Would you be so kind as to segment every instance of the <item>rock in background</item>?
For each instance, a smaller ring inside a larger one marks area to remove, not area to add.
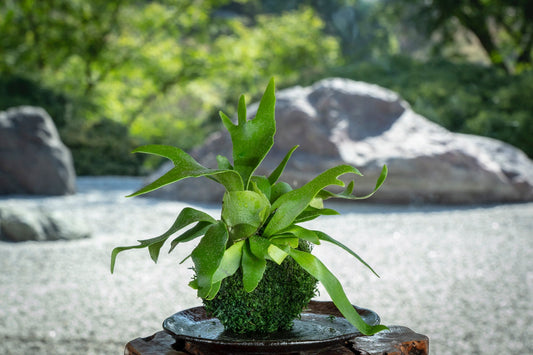
[[[24,106],[9,109],[0,113],[0,194],[62,195],[74,193],[76,177],[71,154],[67,147],[63,144],[52,120],[45,110],[37,107]]]
[[[66,219],[52,213],[42,208],[27,208],[3,206],[0,209],[0,240],[14,242],[35,241],[72,240],[90,237],[90,233],[87,227],[82,223],[71,218]]]
[[[389,176],[384,187],[368,201],[387,203],[421,203],[468,204],[533,201],[533,162],[521,151],[505,143],[489,138],[453,133],[414,112],[398,94],[378,86],[346,79],[334,78],[322,80],[309,87],[295,87],[277,92],[276,116],[277,128],[274,147],[261,166],[266,170],[257,173],[268,173],[275,167],[292,146],[299,144],[281,179],[296,187],[300,186],[325,170],[339,164],[348,163],[358,168],[365,176],[356,178],[356,194],[362,195],[372,190],[383,164],[388,164]],[[208,202],[221,200],[223,189],[215,183],[203,178],[185,180],[150,193],[151,197]],[[216,154],[231,156],[231,140],[224,130],[210,136],[204,145],[190,153],[201,163],[210,167],[216,167]],[[172,166],[166,165],[148,180],[153,181]],[[249,118],[254,117],[257,107],[257,102],[248,109]]]

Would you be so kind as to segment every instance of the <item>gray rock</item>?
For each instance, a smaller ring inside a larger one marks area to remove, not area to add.
[[[293,145],[299,144],[281,179],[296,187],[300,186],[323,171],[339,164],[348,163],[358,168],[365,176],[356,178],[356,194],[364,194],[372,190],[383,164],[388,164],[389,176],[384,187],[368,201],[391,203],[425,203],[464,204],[533,201],[533,163],[522,151],[502,142],[483,137],[453,133],[417,114],[410,107],[398,94],[375,85],[343,79],[334,78],[320,81],[310,87],[295,87],[278,92],[276,110],[277,130],[274,147],[263,164],[267,172],[271,171]],[[149,194],[154,197],[208,202],[220,200],[223,191],[217,184],[206,179],[189,179],[166,187]],[[191,154],[206,166],[216,167],[216,154],[231,156],[231,141],[225,132],[217,132],[208,138],[204,145]],[[172,166],[166,165],[148,180],[153,180]],[[257,103],[248,109],[248,117],[253,117],[257,109]]]
[[[42,108],[23,106],[9,109],[0,113],[0,194],[25,194],[48,195],[61,195],[75,193],[75,173],[71,154],[69,150],[62,142],[51,118]]]
[[[66,219],[52,213],[41,208],[25,208],[4,206],[0,208],[0,240],[16,242],[29,241],[75,240],[89,237],[90,233],[86,226],[72,218]]]

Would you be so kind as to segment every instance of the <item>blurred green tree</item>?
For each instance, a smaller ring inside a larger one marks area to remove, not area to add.
[[[324,33],[338,39],[342,54],[347,61],[375,59],[381,56],[394,54],[398,52],[399,48],[394,26],[390,19],[383,15],[383,9],[380,1],[352,0],[252,0],[242,4],[234,1],[225,7],[255,20],[258,15],[265,14],[282,14],[288,11],[293,11],[303,8],[312,8],[324,23]]]
[[[279,15],[261,15],[254,21],[249,21],[239,14],[225,11],[223,6],[233,3],[245,4],[248,0],[169,0],[149,1],[121,0],[110,2],[106,0],[7,0],[0,3],[0,74],[5,80],[0,82],[0,91],[10,91],[13,82],[31,82],[32,86],[64,96],[69,110],[62,109],[62,117],[54,117],[62,135],[84,158],[83,173],[101,173],[102,169],[90,166],[96,161],[90,155],[97,150],[88,140],[109,130],[109,137],[101,141],[111,144],[117,138],[130,143],[129,134],[136,140],[179,145],[186,148],[199,144],[211,127],[210,120],[216,113],[217,107],[225,106],[228,100],[243,91],[258,95],[262,86],[272,76],[276,76],[280,87],[296,83],[304,77],[316,76],[325,66],[338,64],[339,48],[337,40],[323,34],[324,24],[316,12],[307,7]],[[15,101],[12,95],[1,101],[2,108],[15,104],[41,104],[19,90]],[[124,125],[126,130],[111,130],[109,120]]]
[[[4,73],[46,76],[61,71],[67,61],[75,57],[82,61],[82,75],[78,76],[76,86],[85,94],[89,94],[97,83],[115,66],[119,64],[121,58],[110,58],[105,56],[109,50],[111,34],[117,31],[117,20],[124,0],[115,1],[95,0],[88,2],[81,0],[19,0],[6,0],[0,8],[0,44],[3,54],[0,58],[0,71]]]
[[[129,77],[139,85],[134,85],[134,97],[127,117],[121,119],[127,123],[131,123],[158,94],[163,94],[179,81],[189,80],[199,75],[202,61],[198,54],[201,50],[199,42],[208,36],[209,15],[213,9],[228,1],[218,0],[205,1],[187,0],[161,0],[157,2],[129,1],[85,0],[7,0],[0,8],[0,44],[3,54],[0,58],[0,73],[6,74],[28,76],[54,88],[90,102],[102,105],[102,96],[107,96],[111,87],[118,85],[117,81]],[[85,118],[91,118],[91,112],[83,112]]]
[[[440,33],[439,45],[452,43],[455,33],[461,28],[465,29],[475,36],[492,64],[503,69],[509,73],[531,68],[533,64],[533,1],[529,0],[409,0],[403,1],[385,0],[391,5],[408,15],[410,20],[419,25],[423,31],[429,35]]]

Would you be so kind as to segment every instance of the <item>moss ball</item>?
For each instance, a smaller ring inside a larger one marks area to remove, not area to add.
[[[223,280],[220,290],[216,297],[211,300],[204,300],[204,306],[207,312],[221,321],[227,331],[237,333],[270,333],[283,330],[290,330],[293,324],[293,320],[299,317],[300,313],[317,293],[317,280],[300,267],[292,258],[288,257],[280,265],[268,260],[263,278],[255,290],[249,293],[244,290],[242,279],[242,272],[240,268],[234,275]],[[309,245],[301,245],[300,249],[309,251]]]

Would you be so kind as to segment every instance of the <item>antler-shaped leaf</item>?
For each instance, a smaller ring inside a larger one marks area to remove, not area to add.
[[[230,119],[224,113],[220,112],[220,116],[224,125],[230,133],[233,145],[233,150],[234,168],[241,176],[244,183],[244,188],[248,190],[248,184],[252,175],[272,147],[274,142],[274,135],[276,130],[275,119],[275,90],[274,79],[272,78],[267,87],[260,102],[255,118],[251,120],[247,120],[244,96],[240,97],[238,111],[238,124],[234,125]]]
[[[380,174],[376,182],[374,190],[370,193],[366,195],[362,196],[358,196],[352,195],[354,187],[354,183],[355,182],[351,181],[343,192],[339,193],[333,193],[329,191],[325,190],[320,191],[317,196],[325,200],[331,198],[337,198],[348,199],[353,200],[366,199],[372,196],[383,184],[388,174],[388,169],[386,165],[384,165]],[[358,172],[358,175],[362,176],[363,175]]]
[[[364,322],[347,297],[339,281],[325,266],[318,258],[311,254],[291,248],[289,254],[303,269],[320,281],[330,296],[333,302],[344,317],[362,333],[366,335],[371,335],[388,328],[383,325],[370,325]]]
[[[217,283],[221,281],[225,278],[233,275],[238,269],[241,264],[241,262],[243,251],[243,247],[246,241],[242,240],[235,243],[225,250],[223,257],[218,268],[214,273],[212,282]]]
[[[337,211],[332,209],[324,208],[316,208],[309,206],[303,211],[297,217],[294,221],[295,224],[304,222],[312,220],[322,215],[337,215],[341,214]]]
[[[144,240],[139,240],[140,245],[118,247],[114,248],[111,254],[111,273],[113,273],[117,254],[125,250],[143,248],[148,248],[151,257],[154,262],[157,262],[160,250],[163,245],[170,236],[179,230],[191,224],[196,222],[209,224],[213,224],[217,222],[214,218],[204,212],[187,207],[182,210],[171,227],[163,234],[157,237]],[[175,240],[172,249],[173,249],[177,243]],[[204,234],[196,234],[196,236],[202,235]],[[187,241],[192,239],[188,238]]]
[[[213,277],[220,265],[226,249],[226,244],[229,238],[227,229],[224,223],[220,221],[210,227],[191,254],[195,267],[198,295],[201,298],[206,298],[214,295],[220,286],[220,282],[213,282]],[[212,290],[214,286],[216,291]]]
[[[174,167],[158,179],[127,197],[137,196],[155,190],[164,186],[183,179],[191,177],[199,177],[204,176],[209,177],[225,186],[227,191],[243,190],[243,184],[241,176],[235,171],[230,169],[211,169],[204,166],[199,163],[188,154],[179,148],[165,145],[148,145],[137,148],[132,152],[136,152],[157,155],[167,158],[173,161]]]
[[[292,225],[287,228],[281,231],[277,234],[269,238],[271,240],[279,235],[284,236],[288,235],[292,235],[300,239],[305,240],[316,245],[320,244],[320,240],[315,231],[307,229],[303,227],[296,225]]]
[[[380,276],[357,254],[345,245],[326,234],[320,231],[312,231],[316,233],[317,237],[321,240],[329,242],[343,249],[353,256],[369,269],[378,277]]]
[[[254,290],[257,286],[262,278],[266,268],[266,262],[265,258],[261,257],[257,257],[251,250],[251,245],[253,242],[251,238],[248,238],[243,249],[242,259],[243,285],[246,292],[250,292]]]
[[[284,158],[272,173],[269,175],[268,180],[270,184],[270,185],[274,185],[277,181],[283,172],[292,154],[292,153],[300,146],[296,145],[288,152]]]
[[[346,173],[358,173],[357,169],[348,165],[341,165],[327,170],[319,175],[309,182],[297,189],[287,192],[276,200],[273,204],[271,210],[275,212],[265,229],[264,234],[267,238],[271,236],[283,229],[291,225],[295,219],[299,216],[301,212],[305,210],[314,197],[323,189],[328,186],[335,185],[344,186],[344,183],[337,177]]]

